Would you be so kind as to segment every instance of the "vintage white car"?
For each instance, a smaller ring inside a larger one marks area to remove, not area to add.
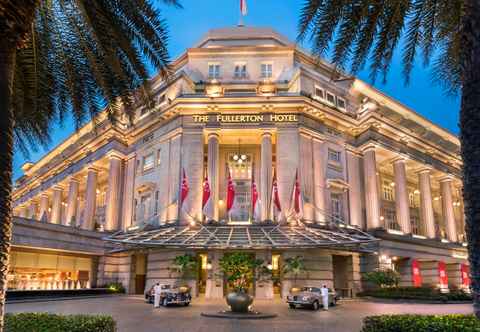
[[[290,292],[287,296],[287,302],[292,309],[296,308],[297,306],[302,307],[308,307],[314,310],[318,310],[322,305],[321,289],[318,287],[310,287],[306,286],[308,287],[303,287],[298,290]],[[338,298],[336,293],[333,289],[329,289],[329,306],[335,306],[337,302]]]
[[[190,304],[192,298],[191,296],[190,289],[186,287],[179,287],[174,285],[170,285],[161,285],[162,291],[160,297],[160,304],[166,307],[172,304],[177,304],[187,306]],[[148,303],[154,303],[154,285],[145,293],[145,298]]]

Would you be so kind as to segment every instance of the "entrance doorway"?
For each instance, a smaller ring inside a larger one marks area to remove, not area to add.
[[[203,253],[202,254],[198,254],[197,259],[198,272],[197,277],[197,284],[198,294],[201,295],[205,295],[206,291],[206,287],[208,276],[208,255]]]
[[[134,260],[135,272],[135,276],[134,281],[135,279],[134,290],[135,294],[144,294],[146,283],[147,261],[147,256],[144,254],[136,254],[132,257]]]
[[[342,297],[352,297],[352,291],[349,287],[348,279],[348,268],[350,257],[341,255],[332,255],[333,274],[334,288],[338,294]]]
[[[248,153],[228,153],[228,163],[227,163],[235,188],[235,200],[227,220],[231,223],[239,224],[244,223],[250,223],[252,218],[251,213],[251,186],[253,158],[252,154]]]

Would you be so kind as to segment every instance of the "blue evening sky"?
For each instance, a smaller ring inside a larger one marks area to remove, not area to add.
[[[404,86],[402,77],[401,58],[398,53],[394,57],[386,85],[378,82],[374,85],[387,94],[439,125],[458,135],[458,121],[459,99],[445,95],[441,88],[432,84],[429,69],[424,69],[420,64],[414,68],[410,85]],[[208,29],[237,25],[239,17],[239,0],[180,0],[185,9],[175,9],[159,4],[170,28],[170,52],[173,59],[199,40]],[[247,26],[271,27],[292,40],[296,40],[297,26],[297,21],[303,0],[247,0],[248,14],[244,21]],[[20,167],[26,161],[38,161],[46,152],[41,146],[37,152],[32,152],[27,159],[20,151],[16,151],[14,158],[14,180],[22,174]],[[52,143],[49,149],[60,143],[75,131],[71,121],[67,119],[63,126],[55,126],[52,135]],[[360,73],[359,77],[370,83],[367,70]],[[308,49],[308,43],[304,47]]]

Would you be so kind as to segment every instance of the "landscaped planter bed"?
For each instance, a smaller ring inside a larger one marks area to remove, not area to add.
[[[115,322],[112,317],[103,315],[61,315],[45,313],[20,313],[16,314],[7,314],[5,317],[5,332],[90,332],[113,332],[117,331]]]

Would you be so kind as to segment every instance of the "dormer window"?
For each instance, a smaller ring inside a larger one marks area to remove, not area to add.
[[[329,104],[334,105],[335,105],[335,95],[327,91],[326,94],[326,100]]]
[[[271,63],[262,63],[261,66],[261,77],[264,78],[271,78],[273,74],[273,64]]]
[[[337,108],[344,111],[346,110],[346,104],[345,99],[341,98],[342,97],[337,97]]]
[[[220,78],[220,64],[216,63],[212,63],[208,65],[208,77],[211,79],[216,79]]]
[[[240,63],[235,65],[234,74],[234,78],[239,79],[243,79],[247,77],[247,68],[246,64],[242,64]]]
[[[325,98],[325,93],[324,89],[321,88],[317,86],[315,86],[314,95],[315,98],[318,99],[324,100]]]

